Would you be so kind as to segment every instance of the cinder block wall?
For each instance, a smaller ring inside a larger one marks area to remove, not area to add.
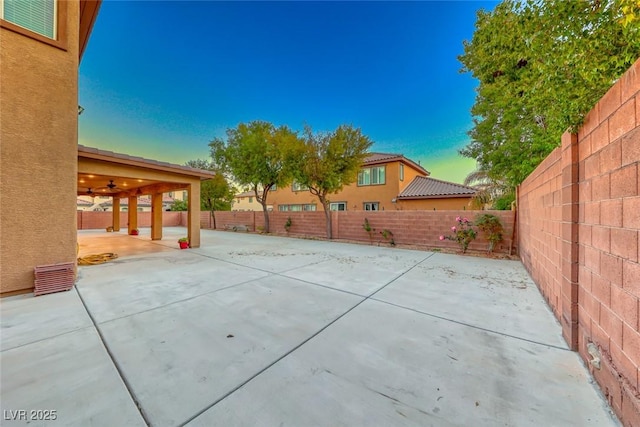
[[[77,226],[79,230],[86,229],[105,229],[112,225],[112,212],[86,211],[77,211]],[[172,226],[186,226],[187,220],[186,213],[165,211],[163,214],[163,226],[167,227]],[[138,212],[138,227],[151,227],[151,212]],[[128,217],[127,212],[120,212],[120,221],[121,229],[127,229]]]
[[[640,303],[640,177],[638,170],[640,159],[640,59],[618,81],[592,109],[577,135],[564,134],[562,144],[519,187],[519,247],[522,260],[561,322],[564,335],[571,347],[581,354],[614,410],[625,426],[640,426],[640,329],[639,319]],[[592,366],[587,348],[591,342],[596,346],[602,361],[600,370]]]
[[[494,250],[499,253],[509,253],[514,224],[514,212],[510,211],[377,211],[373,212],[359,211],[341,211],[332,213],[333,239],[379,243],[384,244],[388,242],[380,235],[384,229],[392,231],[395,244],[409,245],[432,248],[443,248],[458,249],[457,243],[448,240],[440,241],[438,236],[452,234],[450,227],[456,225],[455,217],[461,216],[473,221],[478,214],[489,213],[499,216],[504,228],[504,241]],[[270,212],[271,233],[286,235],[284,225],[289,217],[292,221],[288,235],[325,238],[326,234],[326,223],[324,211],[314,212]],[[216,229],[224,229],[228,226],[239,225],[248,225],[250,230],[256,230],[264,226],[263,212],[216,212]],[[488,242],[483,238],[482,233],[478,233],[478,238],[470,245],[469,250],[485,251],[488,247]],[[202,213],[201,224],[203,228],[212,227],[209,213]],[[375,229],[372,240],[363,228],[365,217],[369,222],[370,226]]]
[[[519,253],[522,261],[557,317],[560,318],[562,272],[561,267],[562,248],[561,241],[562,208],[561,199],[561,152],[559,147],[549,155],[519,188],[518,211]]]

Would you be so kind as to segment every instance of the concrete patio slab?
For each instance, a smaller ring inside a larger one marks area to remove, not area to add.
[[[285,276],[295,278],[365,296],[370,294],[396,278],[432,255],[432,253],[404,250],[400,252],[384,248],[373,248],[365,246],[361,251],[347,255],[335,256],[335,258],[312,265],[286,272]]]
[[[203,230],[201,248],[180,251],[176,239],[185,235],[185,228],[164,228],[164,239],[152,242],[146,235],[134,237],[121,233],[79,232],[80,247],[96,252],[118,252],[118,260],[98,266],[82,267],[76,287],[70,292],[39,297],[22,296],[2,299],[2,410],[54,409],[58,412],[57,426],[125,425],[179,426],[184,424],[213,426],[252,425],[493,426],[497,425],[618,426],[577,355],[569,351],[561,338],[561,330],[520,263],[373,246]],[[10,425],[35,425],[13,420]]]
[[[368,300],[243,388],[194,420],[189,426],[236,425],[293,425],[297,423],[316,426],[388,425],[410,426],[615,426],[608,415],[604,403],[592,387],[575,353],[471,328],[374,301]]]
[[[93,327],[89,327],[8,350],[3,350],[0,354],[2,379],[0,397],[0,406],[3,415],[2,426],[98,426],[145,426],[143,420]],[[38,410],[54,412],[55,419],[44,420],[36,418],[44,414],[31,413]]]
[[[181,425],[196,413],[202,410],[297,346],[361,300],[354,296],[317,287],[280,277],[268,277],[255,282],[226,289],[187,301],[109,322],[99,326],[115,358],[129,382],[133,392],[153,425],[166,426]]]
[[[53,294],[35,298],[31,295],[22,295],[6,298],[0,300],[0,346],[3,351],[80,329],[92,326],[91,320],[81,303],[76,291]]]
[[[526,274],[520,263],[503,260],[477,259],[450,254],[436,254],[375,295],[375,299],[477,327],[567,349],[566,343],[562,338],[560,326],[534,283]],[[535,328],[531,323],[532,319],[536,319]]]
[[[196,255],[192,250],[184,251],[175,250],[143,258],[135,257],[124,257],[108,263],[81,269],[77,288],[98,323],[163,306],[178,301],[185,300],[220,289],[246,282],[268,275],[270,273]]]

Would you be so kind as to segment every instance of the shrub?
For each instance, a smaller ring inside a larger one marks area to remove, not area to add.
[[[370,242],[372,245],[373,235],[375,233],[375,229],[371,227],[371,226],[367,218],[364,218],[364,223],[362,224],[363,228],[368,234],[370,239]]]
[[[288,217],[286,223],[284,225],[285,231],[288,233],[292,224],[292,222],[291,217]]]
[[[475,225],[482,231],[485,237],[489,243],[489,252],[493,252],[495,248],[496,244],[503,240],[502,234],[504,230],[500,220],[497,216],[490,214],[483,214],[476,217],[475,221]]]
[[[465,253],[471,241],[473,241],[476,237],[476,233],[471,227],[471,222],[467,218],[457,217],[456,216],[457,226],[452,226],[450,230],[454,232],[454,235],[441,235],[439,239],[442,241],[446,239],[446,240],[450,240],[455,241],[459,244],[461,248],[463,253]]]
[[[379,232],[385,240],[389,242],[390,246],[395,246],[395,241],[393,235],[393,234],[390,230],[386,229],[383,230]]]

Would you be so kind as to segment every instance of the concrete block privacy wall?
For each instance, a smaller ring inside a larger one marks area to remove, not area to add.
[[[498,253],[509,253],[514,225],[514,212],[509,211],[332,211],[333,238],[339,240],[357,241],[383,245],[389,242],[380,234],[384,229],[392,231],[395,244],[431,248],[459,249],[457,243],[448,240],[440,241],[438,236],[452,234],[450,227],[458,224],[455,220],[457,216],[466,217],[472,222],[478,214],[490,213],[499,217],[504,227],[504,239],[494,250]],[[324,211],[313,212],[270,212],[271,233],[301,237],[326,237],[326,223]],[[250,231],[258,230],[265,225],[263,212],[216,212],[216,229],[226,229],[236,225],[248,226]],[[488,243],[480,231],[478,237],[468,248],[474,251],[487,251]],[[201,218],[201,228],[212,228],[213,224],[209,212],[203,212]],[[371,240],[368,234],[363,228],[365,217],[375,231]],[[293,221],[288,234],[284,226],[289,217]],[[515,253],[515,244],[512,249]]]
[[[78,230],[91,229],[105,229],[112,225],[112,212],[84,211],[77,211],[77,226]],[[163,214],[163,226],[186,226],[187,222],[186,212],[173,212],[165,211]],[[151,216],[152,212],[138,212],[138,227],[151,227]],[[128,212],[120,212],[120,222],[121,230],[126,230],[128,222]]]
[[[564,134],[561,145],[549,155],[518,189],[518,234],[521,259],[562,325],[563,335],[571,347],[580,353],[615,412],[626,426],[640,426],[640,326],[639,322],[640,302],[640,173],[640,59],[631,67],[590,111],[577,135]],[[589,344],[597,349],[601,360],[600,369],[590,364]]]

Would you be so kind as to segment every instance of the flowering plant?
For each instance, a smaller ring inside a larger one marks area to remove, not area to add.
[[[452,226],[451,231],[455,234],[446,236],[442,235],[438,238],[442,241],[446,239],[446,240],[450,240],[455,241],[459,244],[461,248],[463,253],[465,253],[468,247],[470,242],[476,238],[476,233],[471,227],[471,222],[467,218],[463,218],[459,216],[456,219],[458,226]]]

